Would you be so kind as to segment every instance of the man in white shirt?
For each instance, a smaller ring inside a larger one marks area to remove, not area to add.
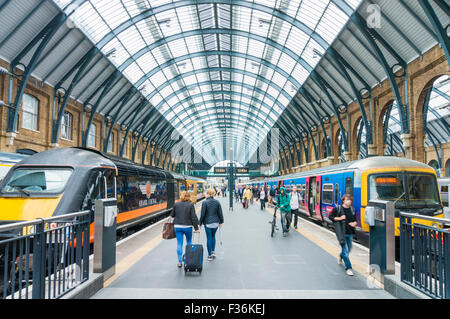
[[[265,209],[265,202],[266,192],[264,188],[265,187],[262,187],[259,196],[260,194],[259,198],[260,200],[261,210]]]
[[[293,186],[290,199],[291,212],[291,216],[294,216],[294,228],[297,229],[298,220],[298,216],[299,212],[298,210],[300,206],[300,202],[303,200],[301,195],[297,190],[296,186]]]

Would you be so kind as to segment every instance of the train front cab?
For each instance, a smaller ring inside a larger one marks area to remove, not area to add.
[[[402,168],[398,169],[392,168],[368,169],[361,174],[361,191],[361,224],[364,232],[369,232],[369,227],[364,220],[364,210],[368,203],[372,199],[378,199],[396,201],[395,208],[395,235],[397,238],[400,234],[400,220],[399,215],[400,211],[404,212],[421,214],[438,218],[444,218],[441,201],[439,194],[436,174],[433,169],[419,168]],[[438,226],[436,223],[419,219],[412,219],[412,223],[418,223],[430,226]],[[405,183],[408,191],[405,192]]]

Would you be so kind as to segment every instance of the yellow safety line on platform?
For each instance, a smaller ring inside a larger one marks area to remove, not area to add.
[[[163,240],[162,236],[158,236],[149,241],[138,249],[137,249],[132,253],[124,258],[116,264],[115,270],[115,274],[108,279],[104,283],[104,288],[106,288],[120,276],[135,264],[153,249],[159,245]],[[196,213],[201,209],[197,208]]]

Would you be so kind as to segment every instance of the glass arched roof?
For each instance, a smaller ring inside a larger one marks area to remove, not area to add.
[[[203,148],[204,159],[212,164],[221,159],[214,150],[223,148],[224,141],[228,138],[244,141],[250,153],[255,152],[259,143],[291,101],[362,0],[178,0],[53,0],[67,13],[72,12],[71,19],[133,84],[148,100],[180,133],[183,137],[197,149]],[[245,156],[243,147],[236,152],[236,160],[243,162]],[[197,141],[210,141],[206,146]]]

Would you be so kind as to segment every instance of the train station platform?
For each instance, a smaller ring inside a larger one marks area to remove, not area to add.
[[[216,259],[209,262],[205,255],[202,274],[192,273],[185,274],[184,270],[177,268],[176,239],[163,240],[161,234],[164,220],[118,243],[116,273],[104,283],[104,288],[97,292],[91,299],[328,299],[390,299],[394,297],[367,278],[369,255],[368,249],[354,242],[350,256],[355,275],[350,277],[345,273],[344,266],[337,263],[340,247],[333,233],[300,217],[298,230],[292,228],[287,237],[282,237],[281,226],[274,237],[270,237],[270,223],[273,211],[270,207],[265,211],[261,211],[257,201],[244,211],[241,204],[235,202],[233,212],[228,209],[228,198],[218,198],[222,205],[225,220],[221,234],[217,232]],[[202,243],[206,252],[206,236],[202,227],[199,237],[196,233],[192,241]],[[201,203],[195,207],[198,214],[200,210]]]

